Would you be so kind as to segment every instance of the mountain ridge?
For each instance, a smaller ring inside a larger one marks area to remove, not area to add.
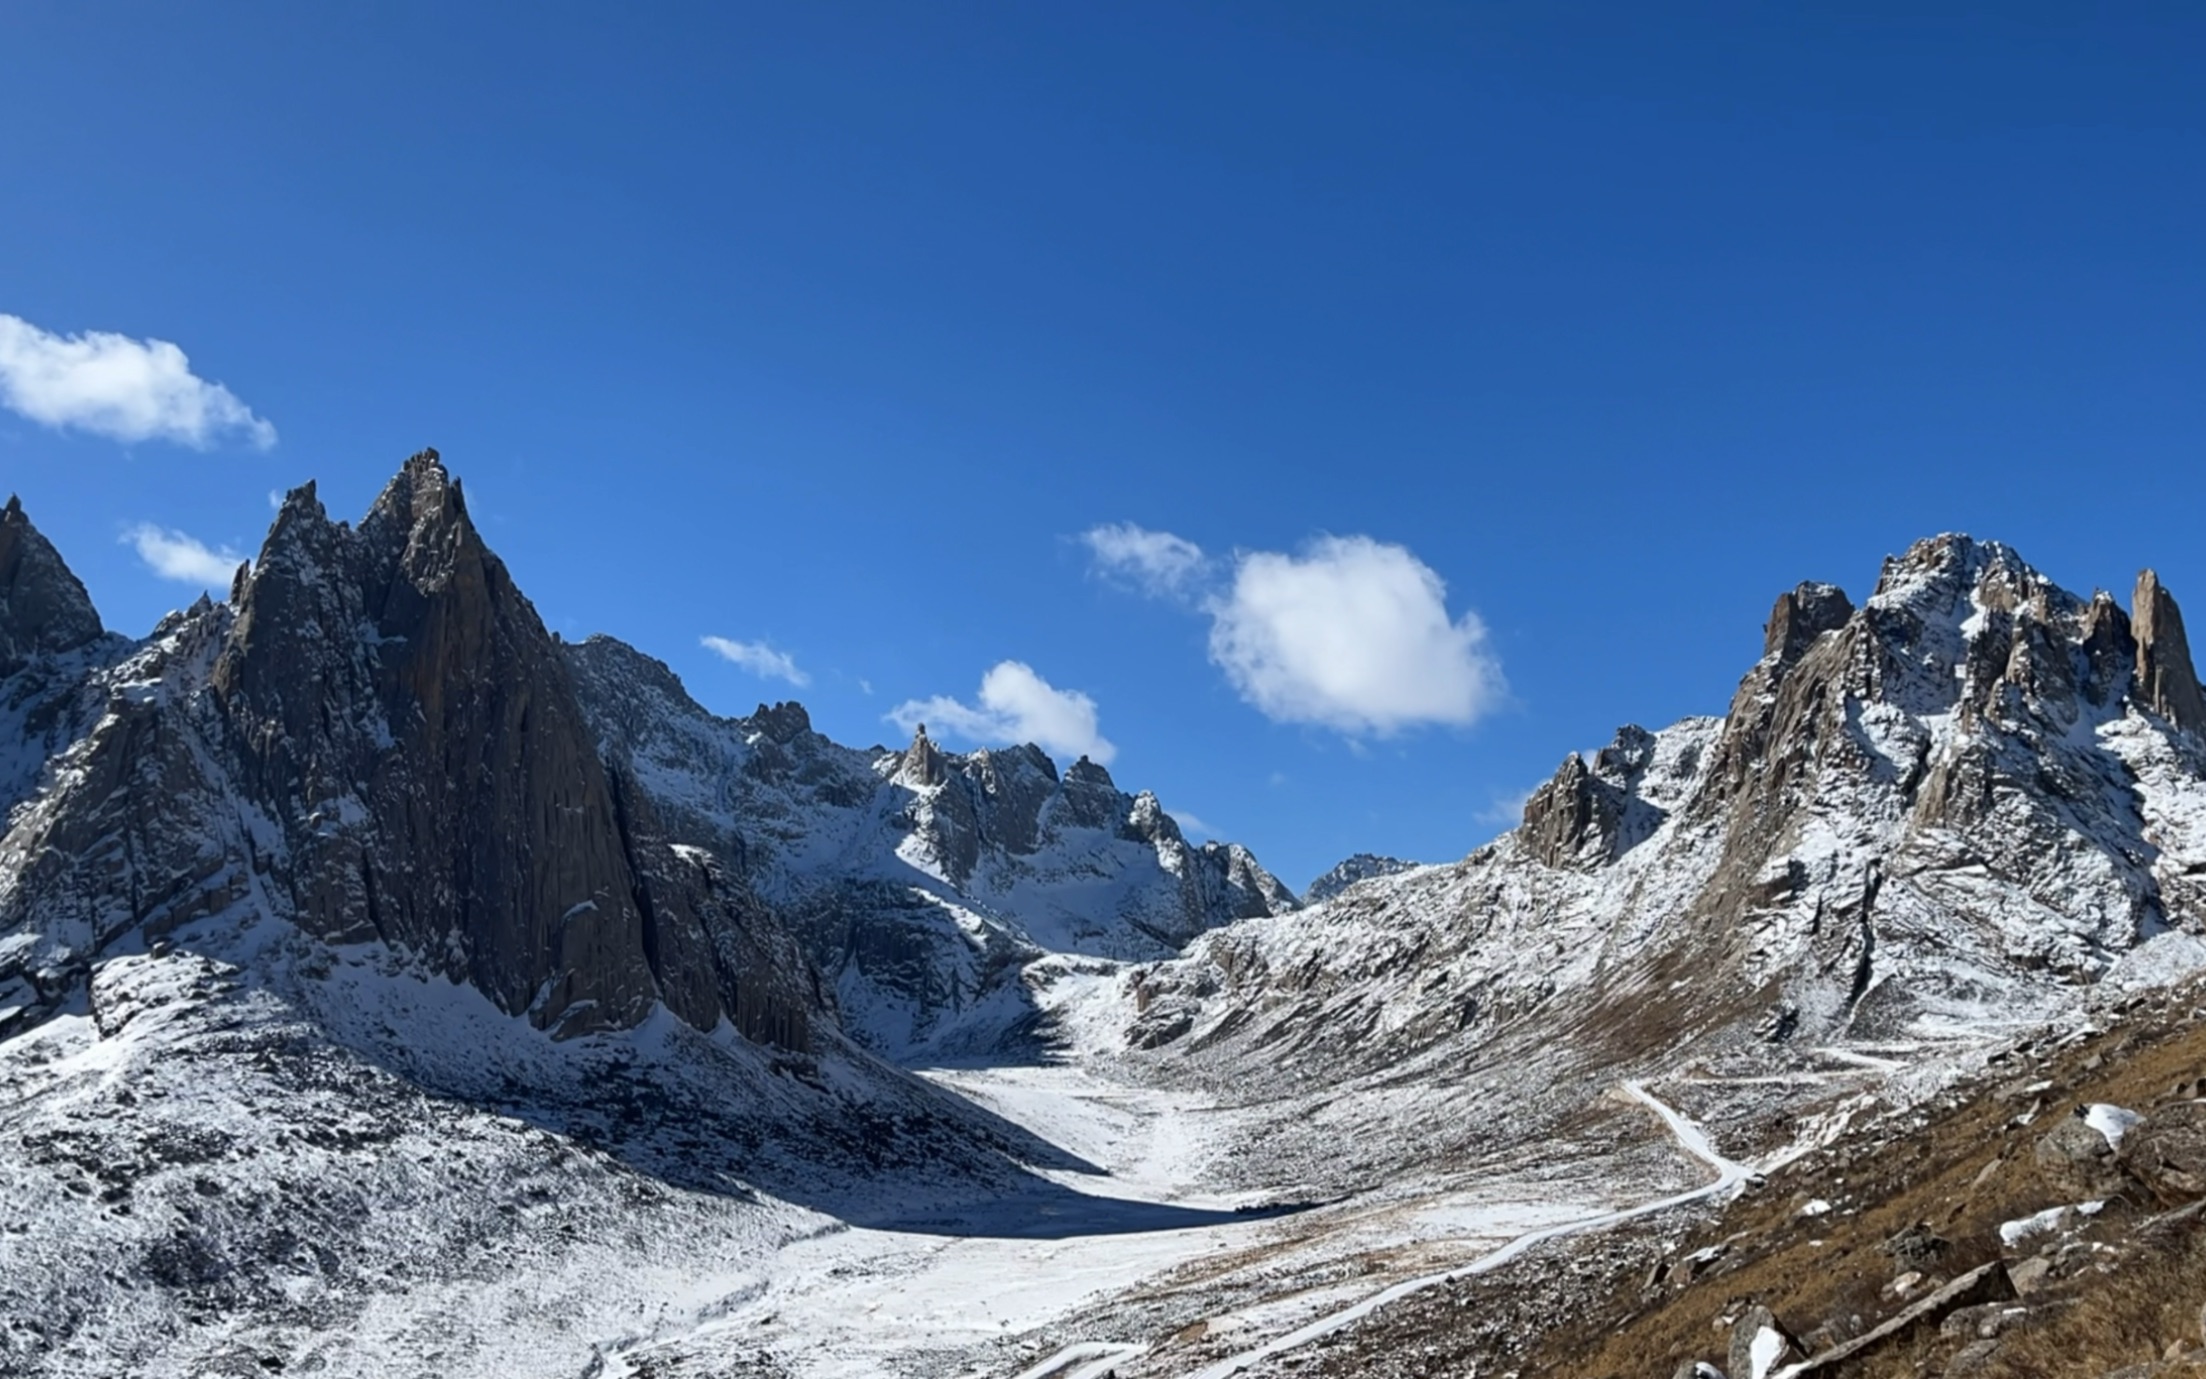
[[[0,1156],[0,1358],[38,1375],[323,1370],[342,1375],[1026,1373],[1051,1354],[1112,1355],[1126,1376],[1185,1374],[1367,1286],[1375,1291],[1478,1243],[1462,1223],[1573,1192],[1611,1209],[1678,1172],[1641,1080],[1667,1078],[1723,1136],[1839,1136],[1903,1049],[1978,1067],[2022,1025],[2065,1018],[2117,973],[2155,981],[2206,962],[2206,729],[2179,606],[2148,571],[2124,608],[2061,590],[2005,546],[1948,533],[1891,557],[1867,599],[1814,583],[1781,594],[1728,709],[1566,756],[1509,833],[1444,865],[1350,857],[1298,899],[1236,844],[1191,844],[1154,796],[1034,748],[842,747],[794,701],[713,715],[663,663],[615,639],[553,636],[473,525],[459,484],[430,450],[410,458],[357,526],[329,519],[310,484],[292,492],[225,602],[203,598],[136,642],[113,634],[17,503],[0,512],[0,770]],[[1000,1281],[1044,1289],[1072,1280],[1021,1324],[969,1312]],[[1064,1241],[1104,1272],[1034,1267]],[[1926,1080],[1895,1076],[1875,1093],[1904,1108]]]

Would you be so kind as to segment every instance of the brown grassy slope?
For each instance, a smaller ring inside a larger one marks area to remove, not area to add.
[[[2206,1071],[2206,1028],[2194,1007],[2206,994],[2197,987],[2138,998],[2102,1017],[2102,1032],[2057,1047],[2049,1040],[2018,1048],[1981,1075],[1913,1111],[1861,1126],[1718,1209],[1687,1212],[1541,1248],[1499,1273],[1399,1303],[1301,1360],[1294,1373],[1356,1376],[1510,1374],[1578,1379],[1667,1379],[1683,1360],[1723,1361],[1730,1321],[1758,1301],[1812,1341],[1863,1332],[1906,1305],[1889,1287],[1900,1268],[1881,1246],[1921,1222],[1950,1244],[1926,1273],[1944,1279],[2000,1255],[1999,1224],[2074,1200],[2043,1181],[2031,1160],[2037,1139],[2078,1102],[2106,1101],[2141,1109],[2168,1102]],[[2117,1248],[2082,1255],[2082,1272],[2033,1304],[2035,1320],[2003,1338],[1999,1353],[1971,1373],[2001,1379],[2100,1374],[2161,1354],[2171,1340],[2197,1339],[2198,1307],[2206,1301],[2206,1251],[2181,1230],[2135,1241],[2137,1227],[2160,1207],[2140,1199],[2116,1202],[2087,1233]],[[1854,1360],[1842,1373],[1866,1376],[1936,1375],[1971,1336],[1942,1337],[1933,1326]],[[1722,1259],[1689,1285],[1664,1282],[1670,1265],[1703,1247],[1723,1247]],[[1801,1215],[1813,1198],[1834,1204],[1825,1216]],[[1725,1139],[1726,1149],[1743,1157],[1759,1148]],[[1695,1090],[1681,1085],[1664,1094],[1689,1103]],[[2052,1084],[2042,1095],[2021,1092],[2038,1081]]]
[[[2206,1072],[2206,1029],[2192,1019],[2193,990],[2143,998],[2100,1033],[2064,1048],[2023,1049],[1917,1124],[1859,1131],[1781,1171],[1691,1234],[1683,1250],[1728,1243],[1730,1253],[1705,1277],[1684,1289],[1646,1289],[1641,1279],[1617,1279],[1602,1302],[1547,1332],[1530,1356],[1525,1375],[1626,1376],[1666,1373],[1683,1359],[1719,1359],[1725,1338],[1719,1323],[1752,1302],[1764,1303],[1797,1332],[1871,1325],[1901,1306],[1886,1288],[1898,1270],[1882,1243],[1920,1222],[1951,1243],[1934,1272],[1947,1277],[1999,1255],[1998,1225],[2068,1200],[2035,1172],[2030,1155],[2041,1134],[2077,1102],[2105,1101],[2141,1109],[2173,1100],[2176,1088]],[[2165,1277],[2150,1291],[2118,1271],[2085,1281],[2078,1293],[2098,1299],[2037,1331],[2066,1345],[2062,1371],[2016,1369],[2012,1373],[2091,1373],[2142,1358],[2140,1337],[2172,1340],[2175,1321],[2155,1296],[2181,1280]],[[1911,1374],[1933,1346],[1918,1342],[1867,1357],[1852,1371],[1862,1375]],[[2178,1243],[2132,1263],[2140,1270],[2182,1269],[2190,1247]],[[2124,1216],[2153,1211],[2148,1202],[2112,1206],[2100,1233],[2119,1234]],[[2193,1329],[2204,1293],[2192,1286],[2181,1293],[2184,1330]],[[2040,1098],[2013,1094],[2038,1080],[2051,1083],[2031,1124],[2014,1124]],[[1835,1204],[1829,1215],[1805,1218],[1800,1208],[1816,1197]],[[2006,1348],[2016,1354],[2046,1348],[2017,1338]]]

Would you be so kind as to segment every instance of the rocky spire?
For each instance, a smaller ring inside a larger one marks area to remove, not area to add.
[[[2136,649],[2136,687],[2143,703],[2181,728],[2195,732],[2206,731],[2206,703],[2187,644],[2182,618],[2175,600],[2159,582],[2154,571],[2147,569],[2138,578],[2132,601],[2132,627]]]
[[[1853,606],[1844,591],[1836,586],[1813,582],[1805,582],[1778,598],[1765,629],[1765,657],[1776,656],[1781,663],[1790,664],[1822,633],[1842,627],[1853,612]]]
[[[947,767],[939,751],[929,738],[923,723],[917,726],[912,744],[903,754],[894,778],[897,783],[917,788],[928,788],[942,783],[947,777]]]
[[[650,804],[610,772],[583,717],[564,656],[469,518],[461,490],[431,449],[410,457],[355,531],[328,519],[309,487],[291,494],[236,602],[236,618],[211,675],[245,774],[271,815],[291,830],[283,869],[302,926],[337,942],[379,938],[433,958],[507,1009],[563,1034],[635,1025],[661,1000],[687,1023],[708,1030],[725,1014],[748,1034],[801,1045],[807,1006],[798,971],[746,939],[740,899],[682,865],[663,842]]]
[[[0,677],[15,673],[35,655],[73,650],[102,636],[103,626],[86,591],[51,544],[33,527],[17,497],[11,495],[0,513]]]

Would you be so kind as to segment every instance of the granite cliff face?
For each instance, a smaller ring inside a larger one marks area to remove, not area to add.
[[[995,1053],[1036,1024],[1027,975],[1050,946],[1159,955],[1198,929],[1293,902],[1241,849],[1188,845],[1151,796],[1126,796],[1089,763],[1063,771],[1033,747],[959,755],[919,741],[906,753],[837,747],[792,703],[725,720],[699,709],[664,666],[608,638],[570,647],[551,635],[471,521],[462,488],[427,451],[411,458],[356,525],[330,518],[310,485],[287,496],[261,550],[220,602],[203,597],[137,642],[105,632],[84,589],[15,502],[0,513],[0,1234],[0,1369],[10,1373],[582,1373],[670,1296],[654,1280],[710,1278],[845,1220],[891,1219],[999,1195],[1025,1203],[1076,1195],[1032,1172],[1076,1159],[875,1054]]]

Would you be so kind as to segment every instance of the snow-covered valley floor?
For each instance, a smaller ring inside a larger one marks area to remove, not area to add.
[[[1208,1190],[1221,1156],[1247,1149],[1248,1115],[1181,1091],[1114,1083],[1077,1064],[933,1070],[931,1078],[1067,1149],[1095,1170],[1057,1169],[1046,1175],[1078,1197],[1013,1198],[881,1228],[833,1230],[797,1239],[721,1286],[711,1315],[663,1326],[655,1336],[608,1349],[606,1375],[734,1372],[840,1379],[887,1374],[999,1379],[1112,1374],[1123,1368],[1221,1379],[1353,1322],[1398,1295],[1504,1265],[1535,1243],[1708,1197],[1735,1186],[1752,1170],[1721,1155],[1699,1127],[1637,1085],[1617,1090],[1616,1109],[1643,1133],[1606,1156],[1588,1156],[1586,1145],[1534,1147],[1513,1170],[1444,1176],[1330,1203],[1271,1208],[1246,1194]],[[1152,1351],[1174,1338],[1204,1343]]]

